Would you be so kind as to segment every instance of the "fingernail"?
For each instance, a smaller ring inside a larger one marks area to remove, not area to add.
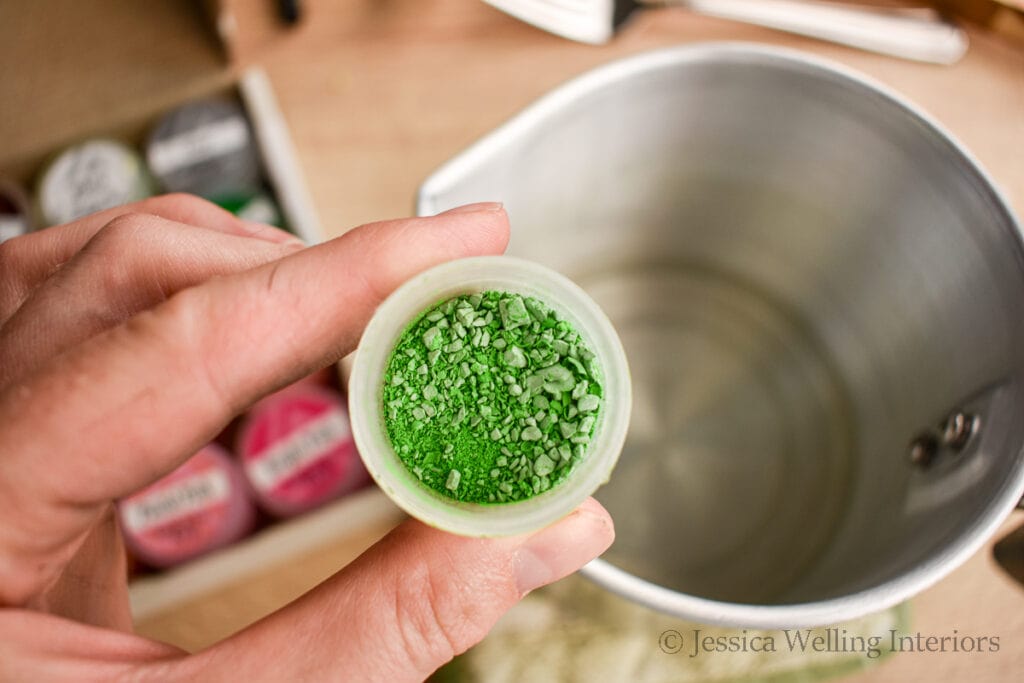
[[[518,550],[514,560],[514,568],[518,589],[521,596],[574,572],[606,550],[614,539],[614,529],[610,516],[595,500],[589,499],[568,517],[530,536]]]
[[[456,207],[443,212],[439,215],[457,214],[464,213],[491,212],[501,210],[504,205],[500,202],[478,202]]]

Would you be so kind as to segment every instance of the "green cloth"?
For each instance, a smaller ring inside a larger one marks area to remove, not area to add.
[[[861,651],[833,652],[791,651],[784,632],[720,628],[689,623],[642,607],[608,592],[577,574],[533,593],[502,618],[485,640],[440,670],[431,681],[467,683],[519,683],[524,682],[599,683],[606,682],[657,683],[768,681],[776,683],[801,683],[814,681],[870,667],[888,656],[889,630],[907,630],[908,609],[903,605],[837,626],[849,641],[856,636],[880,636],[880,656],[871,659]],[[776,653],[735,652],[708,652],[691,658],[694,629],[701,629],[701,637],[774,637]],[[666,654],[658,644],[664,632],[672,630],[683,636],[683,649],[676,654]],[[791,638],[798,631],[805,633],[807,629],[790,629]],[[811,634],[825,635],[824,627]]]

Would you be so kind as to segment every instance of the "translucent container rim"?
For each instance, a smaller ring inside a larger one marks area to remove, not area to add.
[[[540,529],[568,515],[608,479],[620,455],[628,427],[632,402],[630,377],[625,352],[613,326],[598,305],[574,282],[557,272],[530,261],[504,256],[483,256],[447,262],[415,276],[398,288],[380,305],[367,326],[357,349],[349,382],[349,411],[355,443],[365,466],[380,488],[403,510],[427,524],[459,535],[483,537],[516,535]],[[395,453],[385,431],[382,400],[380,394],[386,363],[399,337],[418,316],[431,307],[452,297],[489,290],[506,291],[539,298],[576,329],[599,360],[604,376],[604,399],[586,456],[576,464],[570,475],[555,487],[528,500],[513,503],[477,504],[457,501],[426,487],[408,470]]]

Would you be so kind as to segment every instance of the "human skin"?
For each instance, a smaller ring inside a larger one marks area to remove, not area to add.
[[[209,203],[185,195],[169,195],[104,212],[0,244],[0,562],[0,680],[420,680],[483,637],[498,618],[529,591],[571,573],[606,549],[614,537],[612,521],[593,499],[561,521],[531,535],[494,539],[463,539],[408,520],[347,567],[299,599],[222,642],[193,654],[133,634],[128,604],[124,554],[111,503],[173,470],[255,400],[334,362],[352,349],[377,304],[408,277],[450,259],[503,252],[508,240],[508,219],[498,204],[470,205],[437,216],[367,224],[325,244],[308,248],[275,228],[243,222]]]

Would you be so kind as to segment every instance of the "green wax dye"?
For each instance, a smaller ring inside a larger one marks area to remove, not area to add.
[[[603,406],[603,379],[597,358],[575,329],[539,299],[501,291],[490,291],[448,299],[422,313],[402,334],[388,360],[381,388],[386,431],[397,456],[424,485],[450,498],[473,503],[507,503],[528,499],[562,483],[586,454]]]

